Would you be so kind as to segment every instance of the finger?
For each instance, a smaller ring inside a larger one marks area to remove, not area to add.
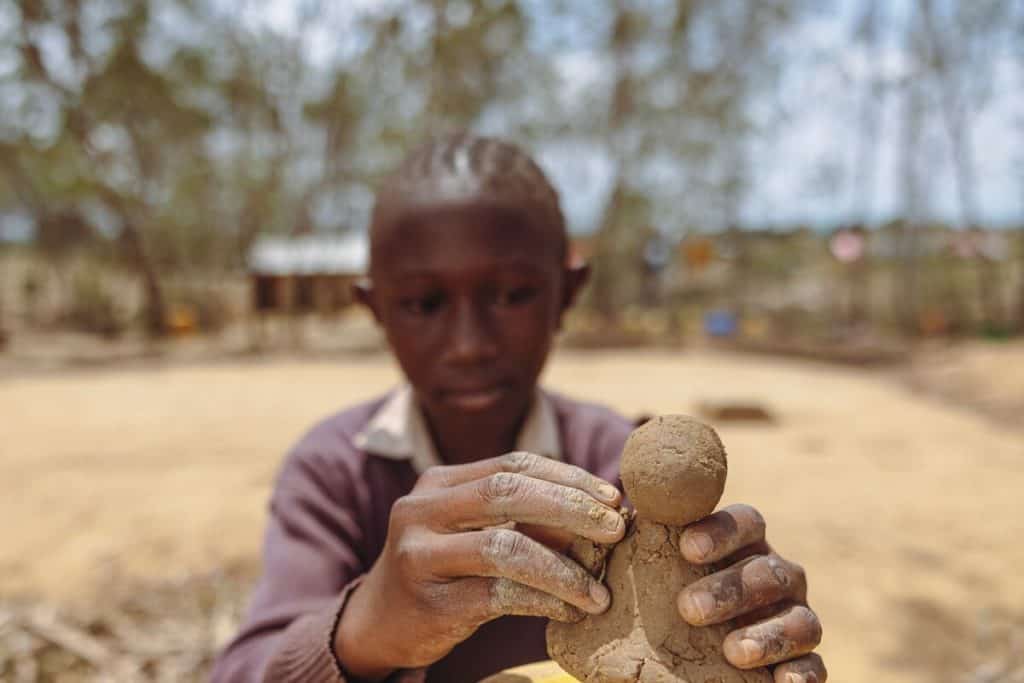
[[[680,536],[680,548],[685,559],[691,563],[704,564],[718,561],[737,552],[743,547],[764,541],[766,528],[764,519],[758,511],[749,505],[738,504],[729,506],[703,519],[688,526]]]
[[[515,529],[544,545],[558,552],[563,552],[567,550],[571,545],[576,536],[570,532],[559,529],[530,524],[517,524]]]
[[[448,489],[422,494],[418,502],[431,508],[430,514],[423,517],[437,531],[464,531],[512,522],[540,525],[564,530],[600,543],[613,543],[621,539],[625,531],[625,521],[620,513],[581,490],[514,473],[500,472],[482,479],[470,482]]]
[[[733,629],[747,626],[775,616],[777,614],[794,605],[800,604],[807,605],[807,601],[799,602],[787,600],[747,612],[732,619],[731,624]]]
[[[443,567],[436,570],[438,575],[450,577],[471,576],[503,577],[546,593],[591,614],[600,614],[607,610],[610,603],[610,595],[607,589],[580,566],[521,533],[508,529],[491,529],[482,531],[442,536],[437,542],[439,546],[435,557],[444,558]]]
[[[744,669],[771,665],[808,654],[820,643],[822,632],[820,622],[812,610],[805,606],[796,605],[771,618],[731,632],[727,635],[723,644],[723,650],[728,661],[735,666]]]
[[[461,465],[431,467],[419,478],[425,489],[449,488],[504,472],[524,475],[586,492],[609,506],[616,507],[621,503],[621,492],[613,485],[579,467],[528,452],[518,451],[497,457]]]
[[[467,604],[479,606],[478,621],[482,623],[505,615],[532,616],[542,617],[562,622],[571,623],[580,621],[585,615],[582,611],[550,594],[505,578],[469,578],[460,582],[467,598]]]
[[[774,552],[771,546],[765,541],[759,541],[741,548],[736,552],[729,555],[720,562],[724,565],[731,565],[748,558],[760,555],[768,555]]]
[[[780,664],[774,668],[774,683],[824,683],[827,679],[827,672],[823,660],[819,655],[813,653],[803,657]]]
[[[772,554],[747,559],[692,583],[681,592],[678,599],[679,612],[687,622],[697,626],[724,622],[735,617],[784,601],[804,602],[806,598],[806,578],[802,568],[776,555]]]

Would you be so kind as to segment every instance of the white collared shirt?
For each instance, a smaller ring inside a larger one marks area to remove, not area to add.
[[[444,464],[438,455],[429,433],[421,410],[416,403],[412,388],[407,384],[398,388],[378,410],[363,429],[355,436],[354,443],[358,448],[374,455],[397,460],[409,460],[417,474],[421,474],[429,467]],[[557,460],[562,460],[561,443],[556,413],[549,397],[538,388],[528,414],[516,441],[516,449],[541,455]]]

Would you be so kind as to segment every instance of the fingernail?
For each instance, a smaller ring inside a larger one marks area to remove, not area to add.
[[[738,642],[733,649],[735,655],[732,659],[737,660],[733,663],[744,666],[754,664],[762,660],[765,654],[763,644],[756,640],[747,638]]]
[[[704,623],[709,617],[713,611],[715,606],[715,601],[710,593],[703,591],[699,591],[688,595],[687,600],[691,618],[700,623]]]
[[[705,533],[690,533],[684,535],[684,541],[688,554],[699,559],[706,557],[713,551],[714,545],[710,536]]]
[[[590,592],[591,597],[595,604],[601,607],[602,609],[608,605],[610,601],[610,594],[607,588],[600,583],[594,582],[591,583]]]
[[[615,512],[609,512],[604,515],[603,525],[610,531],[616,532],[620,530],[624,523],[621,515]]]
[[[609,484],[603,484],[598,487],[599,494],[605,499],[609,501],[615,501],[618,497],[618,490],[613,486]]]

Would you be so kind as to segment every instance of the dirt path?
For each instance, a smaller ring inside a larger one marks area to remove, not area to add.
[[[626,412],[692,412],[701,399],[749,399],[765,402],[780,418],[775,426],[722,425],[720,431],[730,453],[730,478],[725,500],[753,502],[765,513],[775,547],[807,566],[812,601],[826,625],[824,652],[837,682],[962,680],[952,674],[993,650],[1009,651],[1001,642],[1004,622],[1024,623],[1024,513],[1024,433],[934,400],[920,398],[887,377],[824,366],[732,355],[637,353],[560,353],[547,374],[548,385],[574,395],[596,398]],[[112,565],[133,573],[164,576],[226,564],[255,566],[267,495],[283,452],[311,422],[339,407],[386,389],[398,376],[384,356],[342,362],[283,362],[25,377],[0,382],[0,515],[0,595],[33,594],[62,601],[89,600],[96,577]]]

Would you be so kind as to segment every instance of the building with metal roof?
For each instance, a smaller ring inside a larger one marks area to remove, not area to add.
[[[368,242],[366,234],[361,231],[338,236],[269,237],[258,240],[249,252],[248,263],[249,272],[254,274],[279,276],[298,275],[361,275],[366,268],[368,257]]]
[[[351,288],[354,282],[364,274],[368,261],[368,241],[365,232],[356,232],[338,236],[269,237],[257,241],[250,251],[247,264],[252,286],[253,308],[260,313],[278,312],[299,313],[315,312],[326,313],[336,312],[352,303]]]

